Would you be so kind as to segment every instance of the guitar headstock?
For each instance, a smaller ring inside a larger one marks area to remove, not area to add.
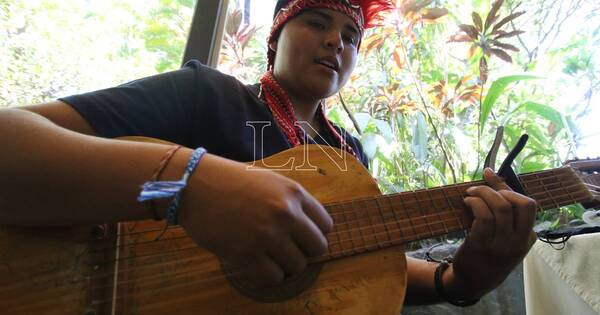
[[[593,173],[600,173],[600,156],[595,158],[579,159],[569,160],[564,163],[565,164],[580,172],[592,174]]]

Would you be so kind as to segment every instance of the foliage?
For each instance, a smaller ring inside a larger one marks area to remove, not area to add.
[[[128,1],[112,0],[92,0],[88,1],[68,0],[49,0],[33,1],[1,0],[0,5],[0,106],[16,106],[49,101],[61,96],[109,87],[121,83],[179,67],[186,38],[186,30],[191,20],[192,0],[132,0]]]
[[[327,100],[329,117],[361,139],[370,160],[370,170],[385,193],[422,188],[478,179],[481,175],[481,163],[498,125],[506,126],[501,158],[523,133],[530,134],[530,142],[513,165],[518,173],[557,167],[586,141],[582,122],[589,119],[596,91],[600,85],[597,50],[600,45],[600,6],[593,0],[564,0],[559,7],[542,0],[434,0],[394,0],[395,7],[382,26],[368,31],[362,40],[359,64],[346,87],[339,94]],[[189,0],[88,0],[36,1],[0,0],[0,106],[12,106],[44,101],[68,94],[110,86],[129,80],[179,67],[195,1]],[[229,15],[222,45],[219,69],[250,83],[256,82],[265,69],[267,27],[249,24],[242,7],[251,1],[230,1]],[[572,219],[582,212],[576,207],[561,210],[544,219],[553,222],[560,213]],[[274,1],[253,1],[262,6],[269,2],[268,18]]]
[[[159,54],[159,60],[155,67],[158,73],[179,68],[185,47],[187,36],[187,31],[189,27],[194,7],[194,0],[160,0],[159,4],[151,9],[148,16],[143,19],[144,23],[142,33],[146,49],[151,52],[155,52]]]
[[[504,154],[516,142],[522,133],[528,133],[531,139],[526,149],[513,164],[517,172],[530,172],[559,166],[563,160],[573,156],[578,138],[576,125],[578,102],[559,107],[557,101],[564,78],[549,75],[554,68],[570,76],[585,74],[590,82],[598,82],[597,71],[592,65],[591,53],[581,47],[589,48],[590,38],[559,50],[561,60],[550,63],[542,58],[529,58],[532,50],[545,51],[552,56],[553,46],[532,48],[536,41],[525,38],[528,31],[549,26],[537,26],[534,21],[542,21],[544,12],[535,10],[538,1],[460,1],[456,2],[397,0],[395,8],[382,27],[369,31],[362,41],[361,60],[349,83],[338,96],[328,99],[329,117],[359,137],[371,161],[370,168],[384,192],[396,192],[478,179],[481,175],[481,163],[497,126],[505,125]],[[245,64],[239,62],[235,74],[262,67],[264,60]],[[226,48],[224,60],[230,60],[231,48]],[[460,16],[458,12],[471,12],[470,16]],[[562,212],[577,216],[577,211]],[[575,9],[585,12],[586,8],[581,6]]]

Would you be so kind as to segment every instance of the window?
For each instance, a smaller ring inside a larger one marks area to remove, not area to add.
[[[30,1],[8,0],[0,2],[0,106],[17,106],[54,100],[58,97],[112,86],[142,77],[178,68],[181,62],[188,30],[192,18],[195,0],[52,0]]]
[[[223,40],[219,56],[218,69],[223,72],[234,76],[248,84],[258,82],[259,78],[266,70],[266,62],[267,46],[266,39],[269,33],[276,1],[274,0],[233,0],[229,2],[228,14],[223,35]]]

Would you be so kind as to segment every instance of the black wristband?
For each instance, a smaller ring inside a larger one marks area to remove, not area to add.
[[[462,307],[471,306],[477,303],[481,299],[474,299],[468,300],[451,298],[444,292],[442,276],[449,266],[452,261],[445,259],[440,262],[435,271],[434,280],[436,291],[439,297],[443,298],[447,302],[453,305]]]

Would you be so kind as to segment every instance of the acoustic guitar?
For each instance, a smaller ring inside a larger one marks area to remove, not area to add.
[[[311,259],[305,273],[287,278],[283,284],[270,288],[257,288],[239,276],[236,269],[196,245],[180,227],[169,227],[159,239],[165,224],[155,221],[126,222],[121,224],[62,228],[28,228],[0,227],[0,309],[3,314],[311,314],[399,314],[403,304],[406,281],[406,260],[402,249],[404,244],[468,229],[473,220],[463,201],[467,187],[484,184],[478,181],[382,196],[375,181],[361,164],[349,155],[346,159],[337,149],[313,145],[291,149],[253,163],[252,168],[264,167],[271,168],[299,182],[325,206],[334,220],[334,230],[326,236],[330,246],[327,254]],[[519,175],[528,195],[537,200],[540,210],[593,200],[592,195],[570,167]]]

